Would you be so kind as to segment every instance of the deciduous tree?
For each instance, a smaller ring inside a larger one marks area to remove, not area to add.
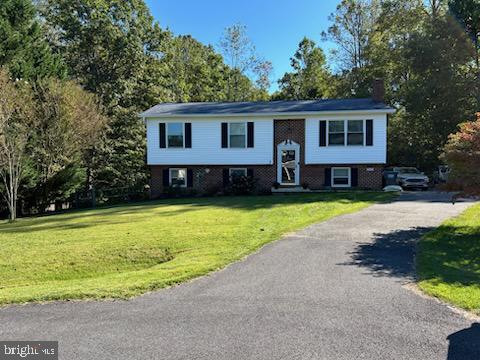
[[[304,37],[298,46],[298,49],[290,60],[293,71],[285,74],[279,81],[280,92],[274,96],[278,98],[294,99],[298,100],[303,99],[318,99],[324,97],[328,97],[331,77],[327,66],[325,56],[321,48],[317,47],[314,41]]]
[[[426,22],[422,31],[413,35],[408,42],[406,50],[405,61],[409,69],[409,77],[402,91],[401,105],[405,107],[405,111],[400,113],[398,118],[392,123],[390,155],[394,162],[419,166],[427,170],[432,169],[439,161],[439,157],[450,133],[454,132],[461,119],[472,118],[475,111],[475,97],[471,90],[475,85],[475,78],[466,65],[472,58],[472,46],[463,31],[453,19],[447,16],[429,18]],[[405,137],[399,135],[404,133]]]
[[[102,113],[102,109],[96,96],[85,91],[78,85],[72,81],[62,81],[55,79],[47,79],[36,83],[34,92],[37,103],[35,115],[37,125],[33,136],[29,144],[29,155],[36,173],[37,180],[28,197],[31,205],[37,207],[37,211],[43,211],[46,206],[57,200],[64,200],[85,184],[92,175],[93,159],[97,147],[104,136],[107,129],[107,119]]]
[[[448,2],[450,11],[455,18],[460,21],[468,35],[472,39],[475,49],[475,64],[477,76],[477,86],[475,90],[477,97],[477,107],[480,108],[480,0],[451,0]]]
[[[449,139],[444,149],[443,157],[452,170],[449,180],[462,186],[466,192],[480,194],[480,113],[477,113],[477,120],[475,121],[462,123],[459,127],[459,131],[449,136]]]
[[[153,18],[143,0],[43,0],[42,13],[54,38],[58,40],[55,45],[65,59],[71,74],[86,90],[94,93],[100,97],[106,113],[112,120],[103,146],[98,149],[95,166],[99,170],[93,182],[97,186],[120,187],[131,187],[145,183],[147,175],[145,161],[145,136],[144,125],[138,117],[138,113],[159,102],[167,100],[165,87],[164,68],[162,63],[163,51],[162,45],[165,35]]]
[[[27,144],[33,135],[36,128],[34,123],[36,118],[33,116],[33,102],[27,87],[23,82],[14,83],[9,77],[8,72],[4,69],[0,69],[0,175],[4,187],[1,192],[7,204],[10,215],[10,220],[15,221],[17,214],[17,203],[19,194],[18,192],[23,176],[27,159],[26,160]]]
[[[247,35],[246,26],[241,24],[235,24],[226,28],[219,45],[227,64],[231,68],[228,72],[227,99],[230,101],[239,101],[252,100],[259,94],[254,94],[255,92],[247,78],[257,75],[261,90],[264,90],[270,86],[269,80],[271,69],[271,64],[260,57],[256,52],[255,47]]]

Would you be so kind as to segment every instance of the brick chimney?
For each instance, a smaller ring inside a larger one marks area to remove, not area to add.
[[[373,80],[372,89],[372,97],[373,101],[378,102],[384,102],[385,98],[385,91],[384,80],[382,79],[375,79]]]

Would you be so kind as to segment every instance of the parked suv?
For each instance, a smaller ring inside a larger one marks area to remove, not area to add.
[[[411,167],[394,167],[392,168],[388,168],[384,171],[392,171],[398,174],[396,180],[398,185],[405,189],[409,188],[413,189],[414,188],[425,190],[427,190],[429,186],[429,179],[424,173],[419,171],[417,168]]]

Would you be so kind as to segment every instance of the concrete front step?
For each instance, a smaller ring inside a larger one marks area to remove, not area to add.
[[[271,189],[272,193],[308,193],[313,191],[309,189],[304,189],[303,187],[299,186],[281,186],[277,189],[273,188]]]

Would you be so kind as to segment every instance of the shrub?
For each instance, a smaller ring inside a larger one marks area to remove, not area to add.
[[[262,195],[264,196],[268,195],[272,195],[272,193],[271,188],[261,187],[263,188],[258,189],[257,192],[258,195]]]
[[[449,177],[449,182],[457,185],[465,192],[471,194],[480,194],[480,113],[477,113],[477,120],[460,124],[458,132],[450,135],[442,156],[451,169]]]
[[[164,193],[169,197],[183,197],[192,196],[196,195],[196,191],[194,189],[175,186],[169,186],[164,189]]]
[[[228,185],[225,190],[225,194],[236,195],[247,195],[252,194],[255,192],[257,180],[250,176],[239,176],[233,178]]]
[[[222,193],[222,189],[221,186],[217,185],[213,185],[205,189],[204,194],[206,196],[216,196]]]

